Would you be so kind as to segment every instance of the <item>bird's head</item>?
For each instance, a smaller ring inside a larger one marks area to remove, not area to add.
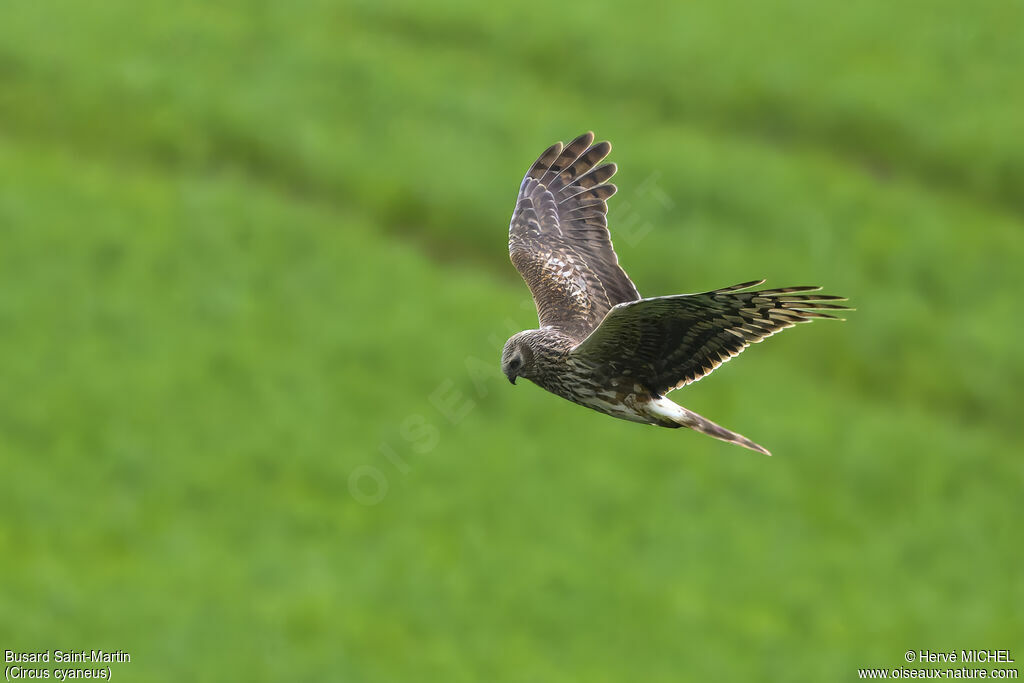
[[[506,341],[502,354],[502,371],[514,386],[517,377],[522,376],[529,377],[532,369],[533,351],[529,343],[528,332],[520,332]]]

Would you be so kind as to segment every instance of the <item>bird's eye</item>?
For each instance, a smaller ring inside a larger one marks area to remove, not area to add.
[[[519,368],[521,364],[521,360],[518,358],[514,358],[510,361],[510,365],[509,363],[511,369],[515,370]]]

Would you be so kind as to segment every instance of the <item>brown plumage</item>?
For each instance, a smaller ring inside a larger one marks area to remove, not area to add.
[[[763,447],[670,401],[662,395],[701,378],[748,346],[797,323],[834,316],[821,311],[848,308],[835,302],[844,298],[817,294],[818,286],[748,291],[763,279],[698,294],[665,296],[643,299],[618,262],[607,227],[607,201],[617,187],[607,181],[617,172],[614,164],[598,165],[612,149],[608,142],[593,144],[594,136],[588,132],[564,146],[559,142],[547,149],[530,168],[523,180],[510,226],[509,245],[511,259],[531,290],[538,312],[540,329],[521,332],[509,339],[502,353],[502,367],[512,384],[519,375],[564,398],[615,417],[664,427],[688,427],[723,440],[768,454]]]

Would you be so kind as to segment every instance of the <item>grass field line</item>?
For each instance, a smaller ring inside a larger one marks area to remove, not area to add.
[[[805,99],[797,100],[768,89],[754,90],[735,102],[706,97],[700,92],[681,92],[677,89],[648,90],[646,81],[620,78],[607,70],[586,77],[587,93],[592,96],[593,106],[625,100],[642,108],[652,108],[658,121],[679,121],[690,127],[700,128],[737,138],[745,137],[824,153],[852,167],[866,168],[878,174],[908,177],[945,195],[964,195],[979,203],[999,206],[1019,216],[1024,214],[1024,159],[1014,163],[994,161],[984,165],[985,173],[979,173],[977,156],[966,160],[917,135],[895,120],[861,109],[850,111]],[[416,17],[395,13],[385,13],[361,7],[357,11],[362,27],[384,35],[397,35],[407,42],[435,52],[461,52],[463,59],[489,60],[506,72],[518,70],[548,87],[557,97],[568,97],[564,82],[577,82],[588,74],[575,71],[588,65],[563,64],[552,70],[548,55],[544,51],[526,50],[500,56],[500,65],[491,48],[491,38],[474,25],[446,26],[442,21],[425,26]]]
[[[462,235],[427,228],[441,224],[504,225],[511,203],[497,212],[459,196],[418,195],[415,175],[408,177],[407,187],[395,186],[388,195],[368,200],[361,196],[355,183],[368,182],[344,170],[332,178],[285,144],[235,126],[212,112],[163,130],[156,122],[161,105],[159,99],[112,85],[102,97],[134,113],[130,121],[100,115],[92,125],[76,102],[94,102],[95,92],[76,93],[64,111],[54,111],[51,92],[70,87],[60,75],[25,69],[17,60],[3,59],[9,80],[0,101],[30,103],[19,108],[0,107],[0,121],[7,134],[34,144],[70,150],[73,155],[171,171],[206,173],[220,169],[242,173],[274,192],[342,210],[358,209],[390,234],[415,244],[436,262],[465,262],[483,268],[510,284],[517,282],[517,276],[483,239],[464,239]],[[849,171],[863,176],[863,166],[851,166],[812,147],[802,153],[807,159],[841,173]],[[976,206],[987,213],[1006,214],[1006,206],[994,205],[973,194],[944,194],[943,201]],[[787,150],[757,142],[758,147],[780,157],[791,158]],[[747,143],[730,134],[722,139],[731,145]],[[937,189],[926,184],[914,189],[926,194]],[[184,141],[178,134],[185,128],[193,138]]]
[[[983,183],[975,182],[976,164],[962,161],[906,132],[898,123],[864,112],[836,112],[826,105],[810,112],[806,101],[792,101],[767,91],[753,93],[742,104],[706,100],[695,93],[684,101],[674,92],[647,92],[639,83],[596,79],[587,88],[596,100],[626,101],[637,116],[656,124],[674,120],[692,129],[705,131],[713,137],[762,144],[823,156],[858,173],[866,171],[886,178],[909,181],[942,196],[1022,216],[1024,191],[1016,179],[1019,168],[989,168]],[[69,146],[105,153],[117,148],[120,154],[151,157],[169,165],[228,163],[297,193],[313,194],[344,203],[361,201],[347,190],[347,177],[332,181],[294,155],[216,114],[215,108],[163,131],[154,122],[166,106],[159,98],[111,83],[102,93],[84,91],[64,74],[22,61],[18,56],[0,52],[0,70],[6,81],[0,100],[0,123],[9,131],[29,136],[61,140]],[[448,41],[445,30],[420,33],[414,19],[365,13],[361,15],[369,30],[395,34],[467,57],[494,59],[491,54],[477,52],[485,36],[462,32]],[[502,68],[514,67],[536,81],[554,97],[571,98],[582,111],[587,105],[578,94],[565,92],[558,79],[524,54]],[[399,233],[410,214],[422,215],[422,206],[369,207],[384,212],[383,220]],[[117,103],[119,112],[130,112],[133,120],[86,110],[96,100]],[[469,206],[442,207],[442,212],[464,217]],[[55,93],[74,94],[70,100],[58,96],[61,106],[54,108]],[[193,136],[192,140],[175,138],[183,129]],[[459,245],[445,244],[445,252]]]

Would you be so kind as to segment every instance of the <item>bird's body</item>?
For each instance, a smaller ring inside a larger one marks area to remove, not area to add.
[[[529,344],[533,352],[533,362],[528,372],[521,375],[548,391],[573,402],[612,416],[637,422],[650,423],[651,419],[644,411],[645,404],[655,397],[627,375],[615,372],[613,377],[607,374],[608,368],[571,352],[578,345],[575,339],[554,329],[541,329],[522,332],[515,336],[516,344]]]
[[[831,317],[820,309],[843,309],[838,297],[816,294],[817,286],[749,291],[759,280],[699,294],[643,298],[618,263],[607,228],[607,200],[616,190],[608,181],[617,169],[613,164],[596,165],[611,151],[609,142],[593,144],[593,133],[587,133],[563,147],[559,142],[546,150],[525,175],[511,223],[509,245],[511,259],[529,286],[537,307],[540,329],[522,331],[508,340],[502,353],[502,367],[512,384],[520,376],[563,398],[617,418],[664,427],[685,427],[767,454],[766,449],[665,398],[667,392],[697,380],[753,343],[796,323]]]

